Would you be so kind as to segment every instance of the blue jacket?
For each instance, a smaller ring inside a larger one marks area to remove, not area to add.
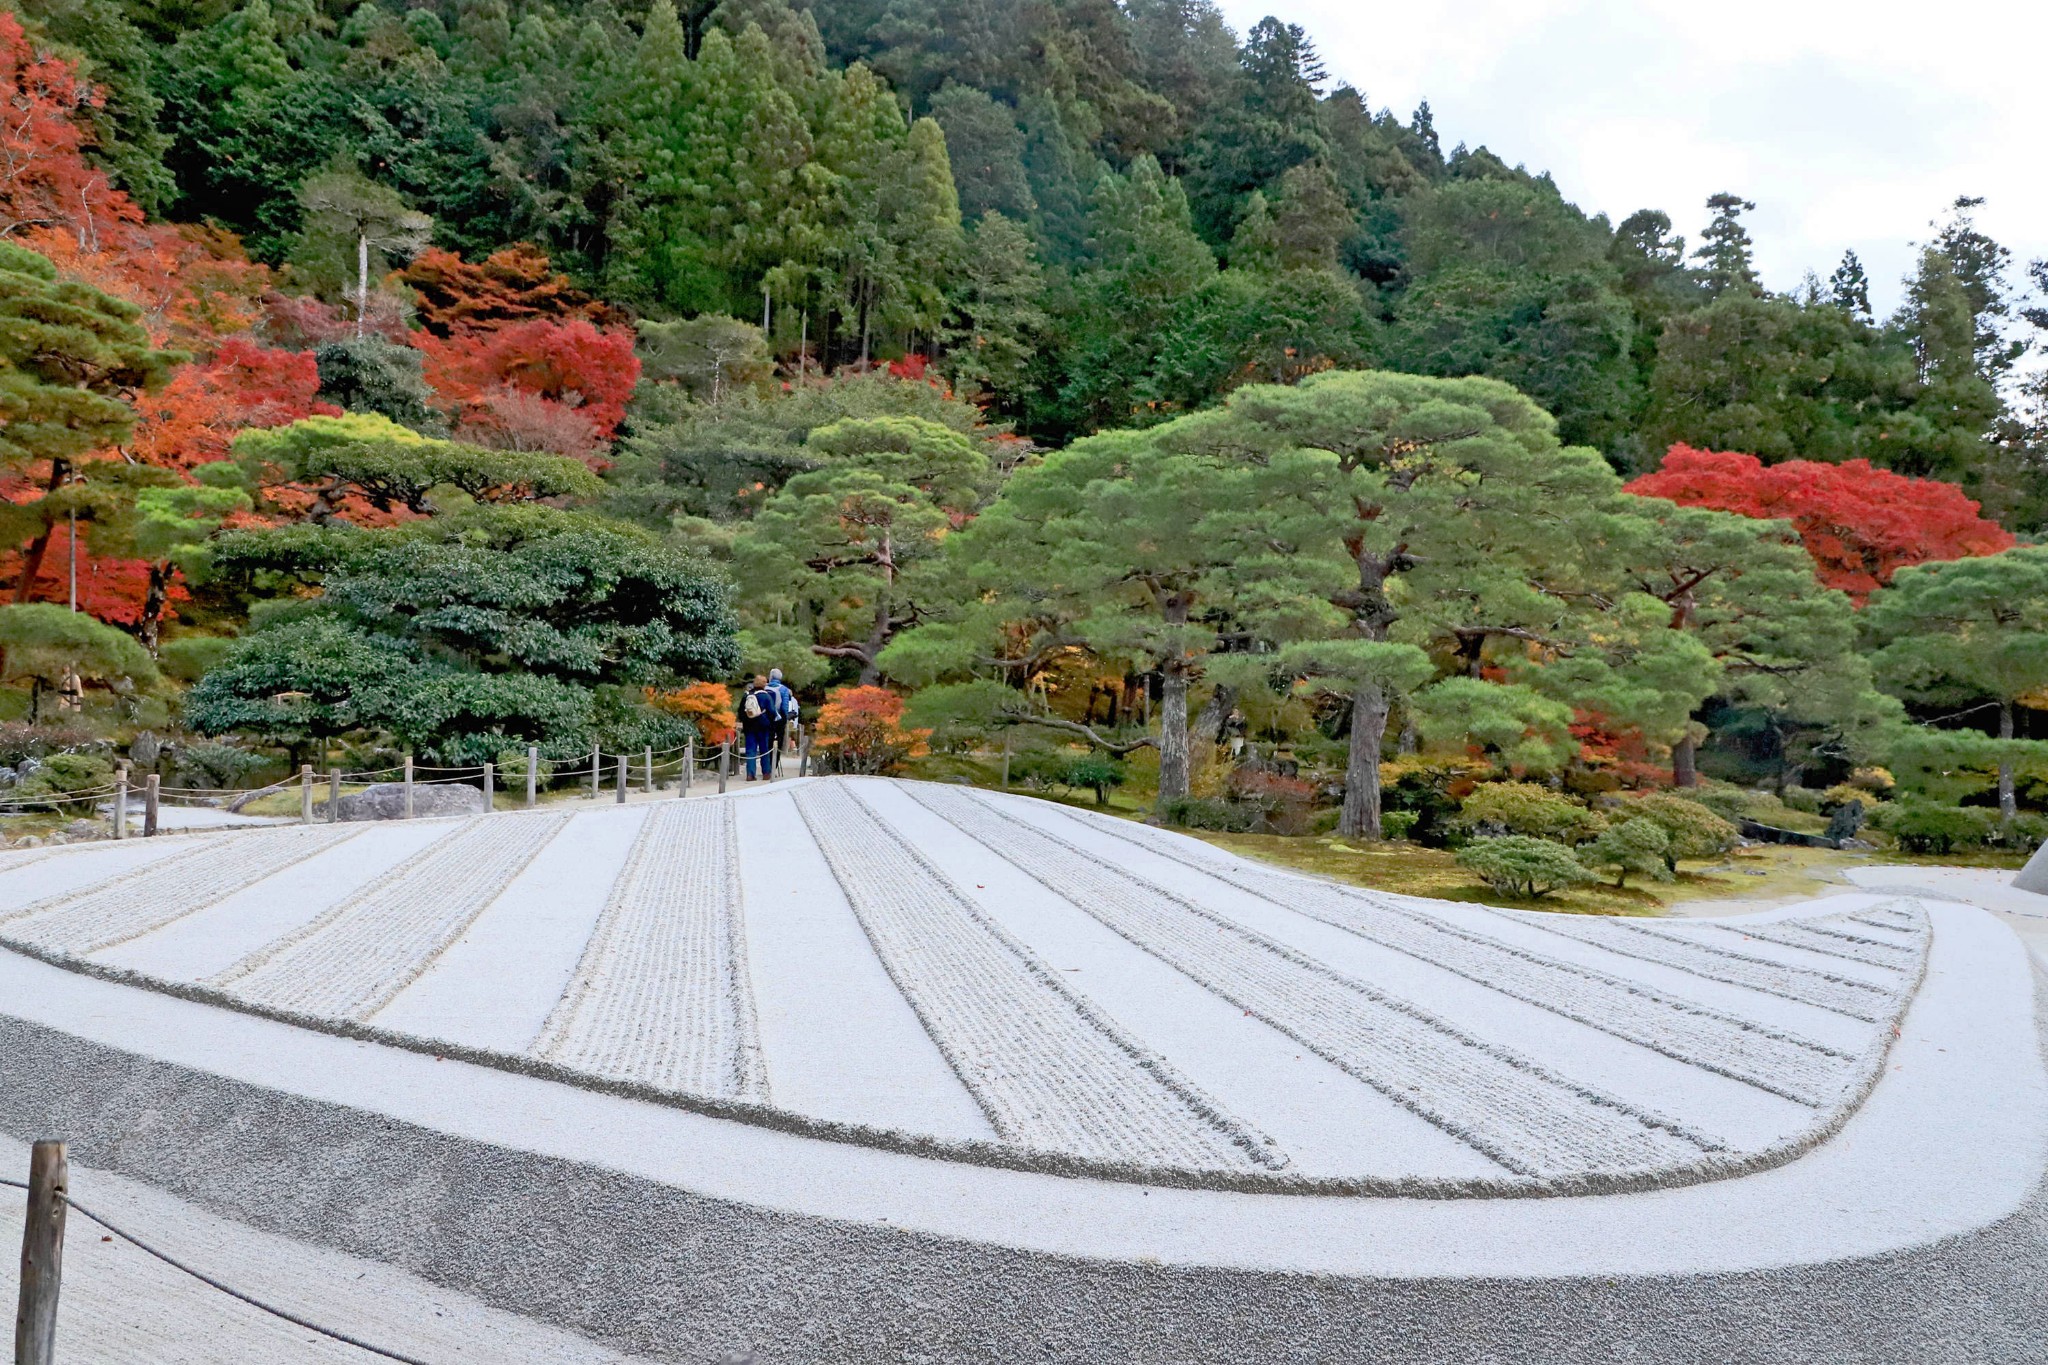
[[[776,719],[786,721],[796,719],[800,713],[800,708],[792,690],[784,683],[779,681],[771,681],[767,689],[776,695],[777,701]]]

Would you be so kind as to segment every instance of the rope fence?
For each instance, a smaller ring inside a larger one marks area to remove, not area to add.
[[[59,1210],[55,1215],[56,1265],[61,1265],[62,1224],[64,1212],[73,1212],[148,1255],[216,1291],[285,1322],[383,1359],[407,1365],[430,1365],[419,1358],[381,1347],[339,1330],[327,1327],[240,1290],[160,1249],[75,1201],[59,1179],[59,1188],[46,1190],[34,1178],[29,1183],[0,1177],[0,1185],[29,1192],[31,1210],[24,1228],[24,1266],[29,1264],[31,1251],[38,1242],[49,1240],[50,1228],[38,1225],[38,1202],[53,1205]],[[32,1298],[47,1298],[47,1315],[51,1321],[50,1337],[54,1339],[54,1317],[58,1285],[54,1267],[46,1282],[23,1275],[18,1322],[38,1316],[34,1311],[45,1305],[31,1302]],[[59,1148],[58,1170],[63,1171],[62,1144],[38,1143],[37,1148],[52,1146]]]

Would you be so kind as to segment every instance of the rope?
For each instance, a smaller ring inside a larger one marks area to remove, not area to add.
[[[337,1330],[325,1327],[265,1302],[222,1282],[154,1247],[79,1204],[66,1194],[60,1196],[68,1208],[155,1258],[216,1290],[266,1313],[310,1331],[385,1359],[400,1362],[404,1365],[428,1365],[417,1358],[376,1346]],[[0,1185],[26,1190],[30,1188],[26,1183],[9,1179],[0,1179]]]

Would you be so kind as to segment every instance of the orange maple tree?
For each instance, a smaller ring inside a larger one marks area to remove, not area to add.
[[[628,323],[626,313],[575,288],[566,276],[554,271],[545,252],[530,243],[518,243],[494,252],[480,262],[465,262],[456,252],[429,246],[400,271],[398,278],[414,292],[419,323],[431,335],[442,338],[537,319],[582,320],[604,328]]]
[[[910,729],[901,724],[906,700],[882,686],[850,686],[831,692],[818,714],[812,733],[815,747],[829,754],[836,772],[871,774],[891,772],[906,760],[927,754],[930,729]]]
[[[1901,568],[1925,562],[1995,554],[2017,543],[2009,531],[1980,515],[1980,506],[1952,483],[1904,476],[1855,460],[1834,464],[1795,459],[1768,466],[1751,454],[1702,450],[1677,443],[1669,449],[1660,469],[1627,483],[1628,492],[1691,506],[1714,508],[1754,518],[1790,520],[1814,561],[1818,579],[1862,602]]]
[[[678,689],[665,691],[649,688],[645,694],[646,701],[655,708],[693,721],[704,744],[716,746],[730,742],[738,735],[732,695],[728,688],[715,682],[695,682]]]

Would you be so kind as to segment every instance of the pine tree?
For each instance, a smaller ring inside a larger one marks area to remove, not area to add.
[[[1723,192],[1709,197],[1705,204],[1714,215],[1702,233],[1702,244],[1693,257],[1703,263],[1708,293],[1717,297],[1733,288],[1752,295],[1762,292],[1753,268],[1752,241],[1740,220],[1742,213],[1755,210],[1755,204],[1731,193]]]
[[[1050,320],[1040,304],[1044,280],[1029,233],[1001,214],[990,212],[976,222],[967,237],[957,281],[950,293],[952,311],[940,335],[946,371],[962,391],[986,390],[1000,406],[1013,411],[1025,398]]]
[[[1849,312],[1851,316],[1869,322],[1872,318],[1868,279],[1860,259],[1853,250],[1847,250],[1828,282],[1826,296],[1829,302]]]

